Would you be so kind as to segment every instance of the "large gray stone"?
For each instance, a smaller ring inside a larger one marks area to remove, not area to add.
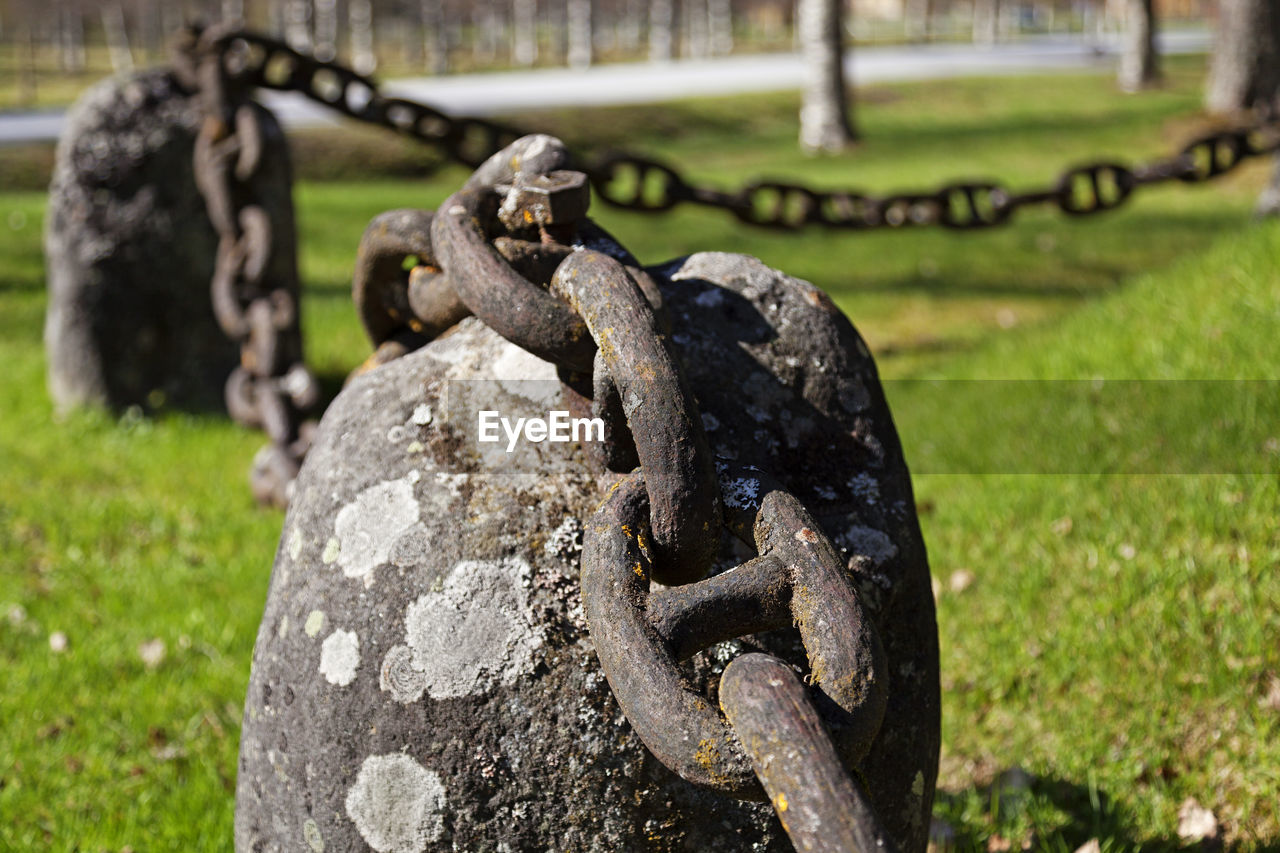
[[[45,328],[49,391],[57,406],[93,404],[117,407],[166,403],[187,407],[221,408],[223,383],[238,361],[238,349],[216,325],[208,293],[218,239],[194,180],[192,157],[201,115],[197,104],[165,70],[154,70],[113,77],[90,88],[70,111],[57,150],[45,235],[49,296]],[[285,139],[277,123],[262,109],[266,129],[265,160],[254,187],[277,224],[272,271],[288,273],[295,262],[291,184]]]
[[[286,517],[255,652],[242,736],[235,821],[237,850],[506,850],[790,850],[771,808],[696,789],[657,763],[630,729],[600,671],[578,597],[580,533],[611,478],[594,476],[579,445],[540,443],[514,451],[475,441],[475,412],[487,408],[517,415],[559,407],[553,369],[470,318],[430,345],[354,379],[326,412]],[[666,299],[677,345],[716,454],[773,472],[808,505],[840,548],[880,627],[890,666],[890,699],[884,726],[861,770],[885,824],[906,851],[923,850],[935,781],[939,732],[936,630],[927,566],[907,471],[869,352],[853,328],[822,292],[743,255],[699,254],[651,270]],[[802,664],[793,630],[721,645],[697,656],[687,667],[690,681],[711,693],[727,659],[757,643]],[[741,562],[745,551],[726,536],[719,570]]]

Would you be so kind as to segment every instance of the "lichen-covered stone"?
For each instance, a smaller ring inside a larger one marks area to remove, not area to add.
[[[579,445],[476,443],[474,418],[480,409],[519,414],[561,407],[552,367],[515,348],[472,318],[419,351],[363,374],[348,386],[325,414],[286,518],[255,653],[243,730],[237,795],[236,844],[241,852],[298,849],[409,851],[438,850],[786,850],[791,848],[770,807],[693,788],[652,758],[621,715],[598,665],[577,592],[581,531],[611,478],[593,473]],[[879,624],[890,665],[890,700],[884,727],[860,769],[884,822],[905,851],[923,850],[936,773],[939,730],[936,631],[927,566],[907,473],[871,357],[852,327],[822,292],[741,255],[702,254],[651,269],[671,316],[673,333],[716,454],[771,471],[806,503],[841,549]],[[690,681],[711,693],[726,661],[756,644],[803,664],[793,630],[724,644],[699,655],[687,666]],[[725,535],[720,571],[742,561],[745,549]]]
[[[193,150],[202,117],[196,99],[184,92],[169,72],[156,70],[117,76],[93,86],[71,109],[57,150],[45,235],[49,298],[45,327],[49,391],[56,405],[154,406],[166,403],[187,407],[221,408],[223,383],[238,361],[238,348],[217,328],[210,302],[210,284],[218,240],[193,176]],[[254,186],[275,222],[273,271],[293,266],[294,232],[288,155],[282,131],[268,112],[261,109],[265,128],[264,161]]]

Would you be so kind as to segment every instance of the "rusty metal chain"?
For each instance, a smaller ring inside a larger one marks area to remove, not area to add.
[[[797,850],[895,850],[851,768],[864,757],[879,731],[887,702],[887,672],[878,635],[835,548],[796,498],[756,469],[728,469],[713,461],[697,406],[666,335],[667,325],[657,289],[630,254],[586,216],[590,200],[585,174],[564,170],[570,155],[557,140],[533,135],[488,160],[438,211],[394,211],[375,217],[363,237],[352,290],[379,363],[425,342],[470,312],[510,341],[558,365],[568,402],[606,420],[606,445],[596,464],[622,476],[591,520],[584,534],[581,595],[602,669],[631,725],[655,757],[692,783],[743,799],[770,800]],[[718,642],[798,624],[812,675],[812,686],[801,685],[790,665],[768,655],[750,654],[731,661],[720,680],[719,707],[684,685],[678,663]],[[725,527],[756,548],[760,556],[737,568],[706,579]],[[422,316],[423,306],[452,306],[446,314]]]
[[[934,189],[877,196],[853,190],[820,189],[788,182],[754,181],[732,191],[693,182],[668,164],[627,151],[576,158],[602,200],[615,207],[649,213],[664,212],[684,203],[726,210],[745,224],[780,230],[794,230],[809,226],[856,230],[936,226],[967,231],[1005,225],[1023,207],[1049,206],[1073,217],[1100,213],[1120,207],[1138,188],[1171,181],[1198,183],[1224,176],[1246,160],[1280,151],[1280,126],[1272,116],[1263,116],[1252,126],[1214,131],[1195,138],[1173,156],[1137,166],[1101,161],[1068,168],[1054,183],[1039,189],[1016,192],[990,181],[956,181]],[[296,92],[355,119],[385,127],[433,146],[450,159],[473,168],[525,133],[505,124],[475,117],[451,116],[424,103],[382,95],[376,82],[339,64],[317,60],[275,39],[246,30],[221,32],[216,42],[228,78],[240,85]]]
[[[1101,161],[1067,170],[1049,187],[1016,194],[993,182],[955,182],[930,191],[879,196],[761,180],[731,192],[690,182],[669,165],[623,152],[586,161],[582,172],[569,172],[569,152],[539,136],[494,157],[521,134],[498,122],[449,115],[423,104],[382,95],[373,81],[337,64],[317,61],[273,39],[242,31],[206,31],[193,69],[208,113],[197,151],[197,173],[222,240],[213,296],[223,329],[245,345],[245,365],[229,382],[228,403],[236,417],[265,425],[295,473],[306,441],[280,373],[278,332],[296,321],[296,283],[268,284],[264,274],[271,243],[270,218],[247,198],[261,132],[242,93],[252,86],[297,91],[351,117],[414,136],[477,171],[437,212],[394,211],[373,220],[362,241],[352,292],[378,363],[415,349],[471,313],[512,342],[558,366],[569,404],[606,420],[608,441],[595,463],[621,475],[585,530],[581,575],[584,606],[602,668],[633,729],[657,758],[688,781],[736,797],[770,800],[798,850],[894,850],[852,768],[866,755],[886,713],[887,675],[877,631],[832,544],[802,505],[761,471],[716,469],[679,360],[668,344],[660,294],[630,254],[586,216],[590,183],[609,205],[656,213],[687,203],[724,209],[751,225],[788,230],[811,225],[856,229],[938,226],[970,230],[1004,225],[1023,207],[1050,205],[1074,217],[1115,209],[1143,186],[1170,181],[1203,182],[1227,173],[1246,159],[1280,150],[1280,133],[1270,124],[1200,136],[1174,157],[1139,166]],[[730,661],[719,680],[719,708],[684,684],[678,663],[718,642],[797,625],[811,671],[807,688],[787,663],[767,655],[747,654]],[[724,526],[757,549],[758,556],[731,571],[707,577]]]
[[[317,381],[301,360],[296,260],[278,250],[279,223],[273,221],[260,191],[264,157],[264,109],[249,99],[247,89],[228,75],[221,46],[228,30],[211,28],[187,34],[179,50],[176,72],[181,82],[196,93],[204,117],[195,143],[194,168],[196,182],[219,240],[211,289],[213,311],[222,331],[241,346],[241,363],[226,381],[225,398],[229,415],[240,424],[265,430],[271,442],[255,456],[250,478],[255,499],[263,503],[287,506],[295,476],[310,444],[314,423],[303,420],[303,413],[315,406],[320,396]]]

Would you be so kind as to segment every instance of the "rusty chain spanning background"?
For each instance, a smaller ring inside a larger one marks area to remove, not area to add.
[[[1270,121],[1211,133],[1195,138],[1174,156],[1135,167],[1104,160],[1068,169],[1052,184],[1041,189],[1015,193],[991,181],[961,181],[918,192],[873,196],[851,190],[825,190],[792,183],[756,180],[732,192],[690,181],[669,165],[624,151],[578,160],[602,200],[616,208],[659,213],[685,203],[727,210],[744,223],[787,231],[810,225],[856,230],[934,225],[955,229],[981,229],[1006,224],[1021,207],[1050,205],[1069,215],[1097,214],[1120,206],[1140,187],[1173,181],[1196,184],[1226,174],[1247,159],[1280,150],[1280,127]],[[228,79],[241,86],[298,92],[354,119],[385,127],[427,143],[458,163],[473,167],[527,132],[481,118],[449,115],[422,103],[383,95],[375,81],[337,63],[320,61],[267,36],[243,30],[221,32],[210,44],[221,56]]]

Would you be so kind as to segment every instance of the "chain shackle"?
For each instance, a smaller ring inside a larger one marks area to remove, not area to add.
[[[995,227],[1002,224],[1012,215],[1013,209],[1009,202],[1009,195],[1000,185],[990,182],[960,182],[944,187],[938,191],[940,214],[939,221],[944,227],[961,230]]]
[[[1186,164],[1179,178],[1186,183],[1195,183],[1207,181],[1230,172],[1253,153],[1248,131],[1239,130],[1213,133],[1192,141],[1182,151],[1180,157]]]
[[[1069,170],[1062,175],[1057,185],[1057,203],[1062,212],[1075,216],[1093,214],[1117,208],[1125,202],[1137,184],[1134,173],[1125,166],[1115,163],[1096,163]]]
[[[627,154],[616,153],[606,155],[594,161],[588,169],[592,184],[602,200],[615,207],[644,212],[662,212],[692,198],[692,189],[677,172],[661,162]]]
[[[406,330],[426,340],[434,338],[470,314],[442,273],[432,250],[431,229],[433,213],[427,210],[403,209],[385,212],[374,218],[367,227],[360,242],[353,278],[352,297],[365,332],[375,348]],[[405,266],[409,258],[417,260],[411,270]]]
[[[616,698],[642,741],[666,766],[693,783],[744,798],[761,798],[752,766],[721,715],[704,696],[686,687],[678,661],[720,641],[797,625],[809,659],[816,704],[823,715],[843,760],[850,767],[866,754],[882,723],[887,701],[887,675],[884,652],[873,625],[829,539],[795,497],[773,486],[760,472],[745,470],[726,474],[722,487],[727,524],[736,534],[753,542],[760,555],[745,564],[694,584],[657,591],[650,588],[657,562],[647,539],[648,500],[642,471],[623,479],[590,520],[584,535],[581,581],[584,608],[600,661]]]
[[[485,224],[495,221],[500,200],[492,189],[464,189],[449,197],[437,212],[431,226],[431,241],[441,266],[448,274],[461,301],[498,334],[544,360],[579,371],[590,372],[595,345],[583,321],[563,302],[527,280],[512,268],[490,242]]]

